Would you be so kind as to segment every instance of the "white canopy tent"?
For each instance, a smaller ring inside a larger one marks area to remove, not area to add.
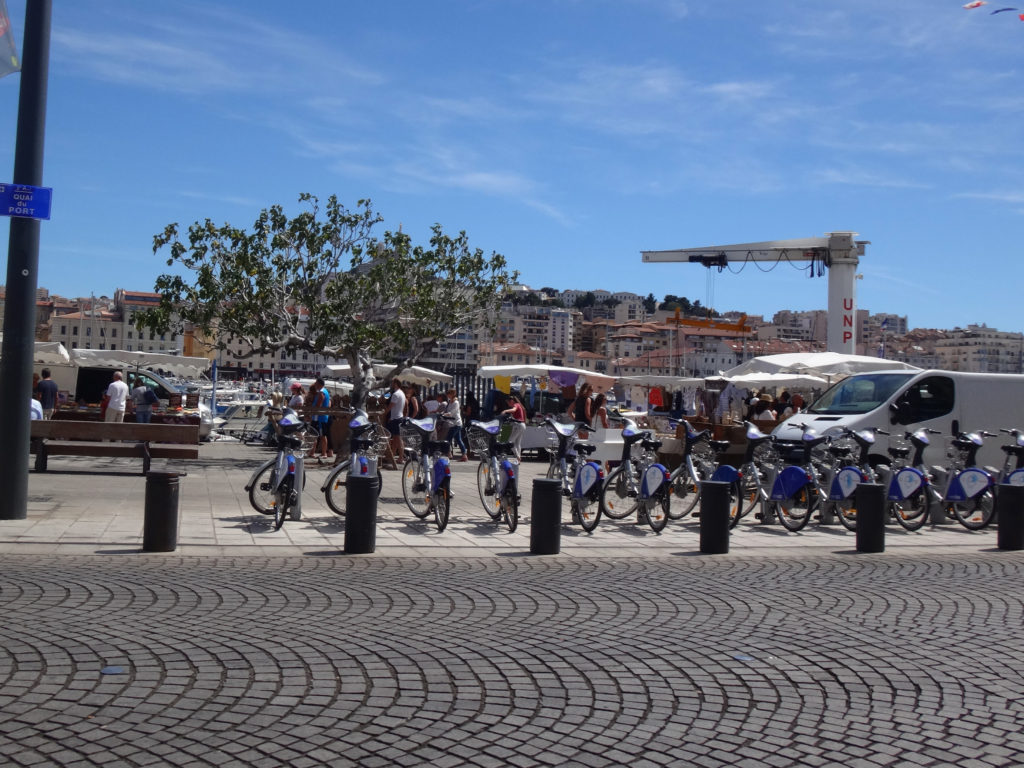
[[[718,376],[708,377],[708,381],[725,379],[736,386],[749,388],[754,387],[774,387],[812,389],[825,389],[828,385],[828,381],[824,378],[805,374],[791,373],[750,373],[734,376]]]
[[[175,376],[186,378],[198,378],[212,365],[208,359],[201,357],[188,357],[161,353],[115,350],[74,349],[71,356],[72,364],[85,367],[130,368],[160,370],[165,371]]]
[[[482,378],[493,378],[501,376],[511,377],[523,377],[547,378],[563,386],[574,386],[581,377],[591,385],[596,392],[605,392],[611,389],[615,382],[614,377],[586,370],[566,367],[540,364],[542,365],[500,365],[484,366],[478,369],[477,375]],[[563,383],[572,380],[568,385]]]
[[[435,384],[446,384],[453,380],[453,376],[438,371],[419,366],[411,366],[400,372],[397,378],[406,383],[427,386]],[[352,378],[351,367],[347,364],[329,364],[324,366],[323,375],[338,378]],[[375,378],[382,382],[395,368],[395,364],[373,363],[373,369]]]
[[[54,342],[34,341],[34,356],[33,360],[34,364],[47,365],[70,365],[70,356],[64,345],[58,342]],[[3,339],[3,334],[0,332],[0,343]]]
[[[793,373],[817,376],[834,377],[879,370],[920,370],[906,363],[881,358],[832,352],[820,353],[791,353],[756,357],[729,370],[721,372],[721,378],[729,379],[746,374],[783,373]]]
[[[659,387],[663,386],[672,389],[678,389],[688,387],[702,386],[706,380],[701,378],[687,378],[674,376],[658,375],[637,375],[633,376],[618,377],[617,381],[627,386],[636,386]]]

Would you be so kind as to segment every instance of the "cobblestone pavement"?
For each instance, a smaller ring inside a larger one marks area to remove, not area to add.
[[[514,534],[486,520],[477,498],[474,462],[454,464],[452,522],[444,533],[412,517],[402,501],[397,472],[385,472],[375,555],[343,556],[344,519],[330,513],[317,489],[327,468],[312,468],[303,516],[277,532],[249,506],[243,485],[269,453],[245,445],[203,445],[200,461],[182,463],[179,546],[175,554],[140,553],[145,486],[136,461],[57,457],[51,472],[30,475],[28,519],[0,522],[0,767],[11,766],[468,766],[997,766],[1024,765],[1024,556],[996,550],[996,532],[937,525],[913,534],[889,526],[884,554],[856,553],[854,535],[837,526],[812,526],[799,534],[744,521],[732,536],[729,555],[698,556],[698,524],[673,521],[661,536],[630,521],[603,521],[593,536],[566,524],[558,556],[530,556],[530,483],[545,470],[537,461],[522,464],[524,520]]]
[[[1024,764],[1024,581],[1019,553],[790,554],[781,549],[775,556],[586,558],[495,556],[454,558],[350,557],[328,552],[302,557],[26,555],[6,553],[0,560],[0,764],[16,766],[663,766],[1004,766]]]

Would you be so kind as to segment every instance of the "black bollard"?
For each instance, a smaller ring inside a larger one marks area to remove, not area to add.
[[[856,551],[867,553],[877,553],[884,552],[885,546],[886,498],[885,488],[879,483],[859,483],[854,494],[854,503],[856,511]]]
[[[997,527],[997,547],[1001,550],[1017,551],[1024,549],[1024,486],[1001,484],[996,489],[995,511]]]
[[[377,518],[378,476],[350,476],[346,480],[347,505],[345,519],[344,550],[345,554],[369,554],[375,551],[376,522]]]
[[[177,546],[179,523],[179,477],[181,473],[169,472],[148,472],[146,476],[143,541],[142,549],[146,552],[173,552]]]
[[[539,555],[556,554],[560,552],[562,487],[559,479],[535,478],[533,482],[533,488],[531,504],[530,553]]]
[[[731,483],[718,481],[701,481],[700,486],[700,553],[705,554],[727,554],[729,549],[729,512]]]

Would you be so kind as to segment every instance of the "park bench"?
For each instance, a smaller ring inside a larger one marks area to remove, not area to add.
[[[197,459],[199,455],[199,426],[182,424],[148,424],[58,420],[33,420],[31,424],[31,452],[36,454],[35,468],[36,472],[46,472],[48,456],[57,455],[143,458],[143,474],[149,473],[151,459]]]

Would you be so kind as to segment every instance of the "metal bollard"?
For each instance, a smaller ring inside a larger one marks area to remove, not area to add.
[[[883,485],[877,483],[859,483],[854,494],[854,501],[856,512],[856,552],[876,553],[885,552],[886,493]]]
[[[374,475],[364,477],[351,475],[346,479],[347,499],[347,506],[345,518],[344,549],[345,554],[369,554],[375,552],[378,488],[378,477]]]
[[[148,472],[146,476],[143,542],[142,548],[143,552],[173,552],[177,546],[179,523],[179,478],[182,473],[168,472]]]
[[[530,554],[559,554],[560,550],[562,496],[561,491],[561,481],[557,479],[535,478],[533,484],[531,505]]]
[[[1001,484],[996,489],[995,511],[997,527],[997,547],[1001,550],[1017,551],[1024,549],[1024,486]]]
[[[729,549],[729,512],[731,483],[718,481],[701,481],[701,487],[699,533],[700,549],[701,554],[727,554]]]

